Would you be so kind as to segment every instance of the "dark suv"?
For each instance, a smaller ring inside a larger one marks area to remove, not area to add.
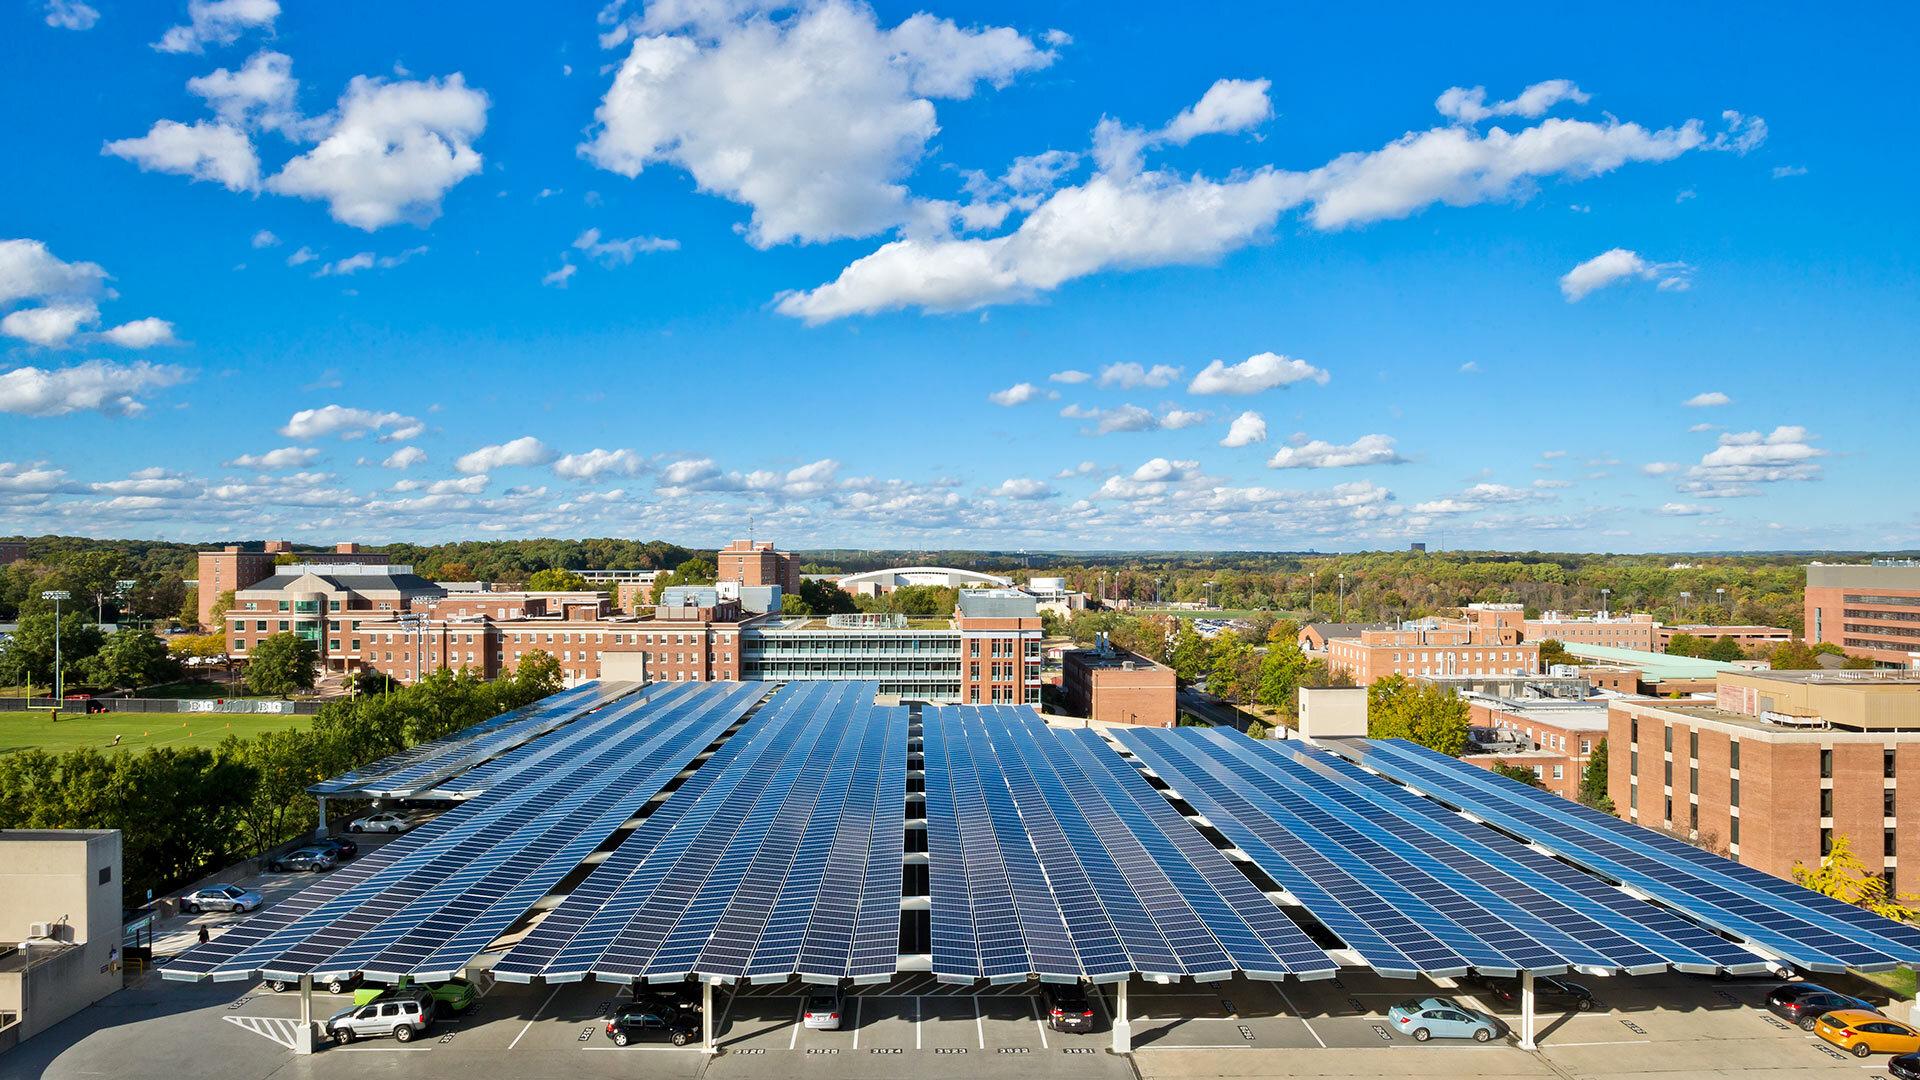
[[[1093,1012],[1084,987],[1078,983],[1068,984],[1043,984],[1042,990],[1049,1026],[1058,1031],[1074,1033],[1085,1033],[1093,1030]]]
[[[1595,1002],[1592,992],[1580,983],[1544,976],[1535,978],[1535,998],[1537,1005],[1584,1011],[1593,1009]],[[1474,975],[1462,980],[1482,990],[1489,996],[1503,1005],[1519,1004],[1522,994],[1521,980],[1517,979]]]
[[[683,1046],[694,1040],[700,1034],[700,1026],[688,1013],[662,1010],[645,1005],[625,1005],[616,1010],[606,1023],[606,1033],[616,1046],[627,1046],[630,1042],[651,1039],[666,1039],[676,1046]]]
[[[309,846],[331,852],[335,858],[337,862],[344,862],[356,856],[359,851],[357,842],[349,838],[343,837],[329,837],[314,842]]]
[[[1780,986],[1769,993],[1766,1000],[1768,1011],[1799,1026],[1803,1030],[1812,1032],[1819,1017],[1825,1013],[1842,1010],[1863,1010],[1879,1014],[1879,1008],[1865,1001],[1816,984],[1808,983],[1795,983]]]

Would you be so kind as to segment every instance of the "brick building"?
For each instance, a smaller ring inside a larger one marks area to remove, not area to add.
[[[1676,635],[1684,634],[1709,641],[1730,638],[1744,650],[1749,652],[1794,640],[1795,634],[1788,628],[1756,625],[1725,625],[1689,624],[1659,627],[1656,640],[1657,650],[1665,652]]]
[[[1523,620],[1523,638],[1533,643],[1547,640],[1607,646],[1653,652],[1658,643],[1659,627],[1650,614],[1609,615],[1604,613],[1579,617],[1570,617],[1549,610],[1538,618]]]
[[[1172,669],[1125,650],[1115,649],[1102,640],[1093,648],[1065,650],[1062,655],[1063,673],[1061,687],[1069,712],[1095,721],[1161,727],[1175,727],[1178,717],[1176,679]]]
[[[1527,749],[1513,753],[1474,754],[1461,759],[1490,769],[1496,763],[1531,767],[1544,788],[1569,799],[1577,797],[1582,775],[1591,756],[1608,732],[1608,706],[1606,702],[1541,699],[1517,699],[1467,694],[1471,726],[1516,740]]]
[[[25,540],[16,541],[14,540],[0,541],[0,566],[6,565],[23,560],[28,557],[28,546]]]
[[[655,584],[664,571],[656,570],[629,570],[609,569],[577,571],[584,580],[609,592],[616,610],[627,613],[639,613],[652,604]]]
[[[735,540],[717,553],[716,562],[719,581],[734,581],[746,586],[779,586],[786,594],[798,594],[800,582],[798,565],[792,553],[780,551],[770,542]]]
[[[1508,624],[1505,612],[1488,612],[1484,617],[1477,613],[1471,621],[1430,619],[1404,623],[1396,630],[1362,630],[1357,637],[1337,637],[1327,640],[1326,656],[1330,667],[1345,671],[1362,687],[1393,673],[1411,677],[1431,676],[1535,674],[1539,669],[1539,644],[1520,641],[1517,617]]]
[[[1396,624],[1384,622],[1364,623],[1344,623],[1322,622],[1307,624],[1301,628],[1296,642],[1303,652],[1318,656],[1327,653],[1329,642],[1336,639],[1356,639],[1366,630],[1392,630]]]
[[[296,553],[290,541],[264,541],[258,545],[232,544],[222,549],[198,552],[197,602],[198,620],[202,627],[213,629],[212,609],[222,592],[242,590],[273,576],[282,556],[292,556],[303,564],[382,563],[381,552],[367,550],[354,543],[341,543],[326,551]]]
[[[1920,561],[1887,559],[1864,565],[1833,565],[1816,563],[1808,566],[1804,600],[1804,635],[1808,644],[1829,643],[1838,645],[1851,655],[1868,659],[1883,667],[1915,667],[1914,653],[1920,652]]]
[[[1742,671],[1720,673],[1714,701],[1614,701],[1609,712],[1609,781],[1616,810],[1627,820],[1689,836],[1748,865],[1785,878],[1797,862],[1815,866],[1837,836],[1849,837],[1855,853],[1870,869],[1883,871],[1898,892],[1920,888],[1920,713],[1920,673],[1889,671]]]

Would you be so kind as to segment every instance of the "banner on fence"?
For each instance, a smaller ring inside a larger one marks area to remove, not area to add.
[[[187,712],[236,713],[289,714],[294,712],[294,703],[290,701],[258,700],[188,699],[184,703]]]

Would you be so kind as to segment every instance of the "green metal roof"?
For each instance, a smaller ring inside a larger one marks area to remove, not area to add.
[[[1582,659],[1604,664],[1638,668],[1649,682],[1667,679],[1711,679],[1720,672],[1744,670],[1741,666],[1733,663],[1662,653],[1569,642],[1563,643],[1567,652]]]

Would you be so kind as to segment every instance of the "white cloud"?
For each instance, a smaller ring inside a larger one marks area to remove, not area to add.
[[[1161,130],[1160,136],[1169,142],[1182,145],[1199,136],[1243,131],[1272,118],[1273,110],[1268,94],[1271,84],[1267,79],[1251,80],[1221,79],[1214,83],[1196,104],[1181,112]]]
[[[1004,389],[988,394],[988,400],[994,404],[1006,407],[1016,406],[1044,398],[1054,398],[1058,396],[1056,392],[1045,390],[1029,382],[1020,382]]]
[[[140,397],[151,391],[180,384],[189,377],[184,368],[138,361],[127,365],[103,360],[90,360],[70,367],[54,369],[25,366],[0,374],[0,412],[39,417],[63,415],[78,411],[96,411],[109,415],[136,415],[146,408]]]
[[[1715,509],[1697,504],[1692,504],[1680,502],[1667,502],[1660,507],[1658,513],[1667,516],[1702,516],[1717,513]]]
[[[106,142],[102,152],[132,161],[142,170],[183,175],[195,181],[208,180],[237,192],[252,192],[259,188],[260,162],[249,136],[241,129],[225,122],[201,120],[189,125],[166,119],[158,120],[145,136]]]
[[[1773,179],[1782,179],[1806,175],[1808,171],[1807,167],[1795,165],[1773,167],[1771,174]]]
[[[1182,369],[1168,365],[1156,364],[1149,368],[1133,362],[1123,362],[1103,366],[1099,379],[1099,386],[1110,388],[1164,387],[1181,377]]]
[[[633,450],[624,448],[611,450],[596,448],[583,453],[567,454],[553,463],[553,472],[560,477],[592,482],[608,475],[632,476],[642,472],[644,465],[639,455]]]
[[[1395,449],[1395,439],[1383,434],[1368,434],[1346,445],[1333,444],[1323,440],[1310,440],[1299,445],[1283,447],[1275,453],[1268,463],[1271,468],[1334,468],[1403,463],[1406,459]]]
[[[1212,417],[1208,412],[1182,409],[1176,407],[1167,409],[1161,416],[1161,426],[1168,430],[1177,430],[1206,423]]]
[[[81,328],[96,321],[99,313],[91,303],[77,304],[59,303],[13,311],[0,320],[0,333],[43,347],[62,345],[72,338]]]
[[[1767,434],[1756,431],[1722,434],[1715,449],[1704,455],[1698,465],[1689,468],[1688,475],[1695,482],[1717,485],[1813,480],[1819,476],[1821,468],[1816,459],[1827,455],[1826,451],[1811,445],[1812,436],[1802,426],[1782,425]]]
[[[1249,410],[1243,412],[1232,421],[1228,433],[1220,442],[1222,447],[1236,448],[1267,440],[1267,426],[1263,417],[1257,412]]]
[[[1517,116],[1537,118],[1564,100],[1586,105],[1591,96],[1582,91],[1570,80],[1556,79],[1533,84],[1513,99],[1488,105],[1485,101],[1486,91],[1484,87],[1465,88],[1453,87],[1441,94],[1435,103],[1436,109],[1443,115],[1470,126],[1493,116]]]
[[[1048,150],[1040,154],[1018,157],[999,180],[1001,184],[1015,192],[1024,193],[1048,191],[1054,188],[1065,175],[1078,167],[1081,159],[1078,153],[1060,150]]]
[[[115,326],[98,334],[98,339],[126,348],[139,349],[176,343],[173,324],[169,321],[153,317],[148,317]]]
[[[290,135],[299,135],[310,124],[300,118],[296,100],[299,83],[292,75],[292,58],[285,53],[263,50],[253,55],[237,72],[223,67],[188,81],[187,90],[203,99],[222,122],[236,129],[277,130]]]
[[[53,255],[44,242],[27,239],[0,240],[0,307],[24,300],[73,299],[91,300],[101,294],[108,275],[99,264],[88,262],[66,262]]]
[[[303,246],[286,258],[286,265],[290,267],[296,267],[322,258],[309,247]]]
[[[1689,426],[1688,433],[1703,433],[1713,431],[1717,429],[1717,425],[1705,422],[1701,422]]]
[[[272,470],[304,467],[314,462],[322,452],[316,448],[283,447],[258,454],[244,454],[224,463],[230,467],[267,469]]]
[[[1079,384],[1090,380],[1093,376],[1086,372],[1073,369],[1069,369],[1049,374],[1049,381],[1064,384]]]
[[[276,193],[326,201],[336,221],[369,231],[404,220],[423,225],[438,217],[446,191],[481,169],[482,157],[471,145],[485,129],[489,101],[485,93],[468,87],[459,72],[444,79],[393,82],[364,76],[353,78],[338,105],[334,118],[315,147],[288,162],[265,186]]]
[[[28,494],[43,494],[59,491],[66,487],[67,471],[52,467],[43,462],[24,464],[0,460],[0,493],[11,495]]]
[[[1458,369],[1461,373],[1470,374],[1476,374],[1480,373],[1482,369],[1478,363],[1474,361],[1468,361],[1461,364]]]
[[[1449,497],[1443,499],[1418,503],[1414,508],[1415,513],[1431,515],[1450,515],[1474,512],[1483,509],[1479,504]]]
[[[1680,463],[1668,462],[1651,462],[1642,466],[1641,471],[1644,475],[1653,476],[1669,475],[1681,471],[1686,467]]]
[[[1691,267],[1682,262],[1652,263],[1630,249],[1614,248],[1581,263],[1560,278],[1560,288],[1568,303],[1577,302],[1595,290],[1629,279],[1659,280],[1659,289],[1682,292],[1690,286]]]
[[[1696,394],[1684,402],[1684,406],[1694,408],[1724,406],[1730,404],[1732,399],[1725,392],[1715,391],[1709,391]]]
[[[577,266],[571,263],[564,263],[559,268],[543,276],[541,280],[542,285],[560,288],[566,288],[570,280],[578,270]]]
[[[1271,352],[1262,352],[1236,364],[1229,365],[1218,359],[1214,360],[1194,378],[1188,388],[1189,393],[1199,395],[1220,394],[1249,395],[1303,381],[1312,381],[1324,386],[1329,380],[1328,373],[1304,361],[1280,356]]]
[[[383,468],[404,470],[425,462],[428,454],[416,446],[403,446],[393,452],[380,463]]]
[[[301,439],[312,439],[335,435],[343,439],[355,439],[370,433],[379,433],[380,441],[404,442],[418,436],[425,430],[425,425],[416,418],[395,412],[382,412],[329,404],[320,408],[301,410],[293,414],[279,432],[284,436]]]
[[[249,244],[255,249],[262,249],[278,245],[281,241],[274,233],[266,229],[260,229],[252,237]]]
[[[1089,475],[1099,470],[1096,462],[1089,460],[1084,460],[1073,466],[1062,469],[1055,477],[1059,479],[1066,479],[1078,476]]]
[[[347,276],[375,266],[375,256],[370,252],[361,252],[323,265],[314,276]]]
[[[170,27],[153,47],[159,51],[171,53],[201,53],[207,45],[229,45],[247,30],[270,29],[280,10],[277,0],[189,0],[189,23]]]
[[[1206,422],[1209,414],[1170,407],[1158,415],[1146,408],[1131,404],[1125,404],[1111,409],[1088,408],[1077,405],[1067,405],[1059,414],[1065,418],[1090,421],[1094,426],[1083,430],[1090,434],[1105,435],[1115,433],[1157,430],[1176,430]]]
[[[637,236],[624,239],[603,239],[598,228],[588,228],[576,238],[572,247],[610,266],[630,264],[637,254],[679,250],[680,244],[678,240],[649,236]]]
[[[883,30],[869,7],[844,0],[819,0],[782,19],[752,4],[651,5],[643,19],[617,27],[608,40],[616,45],[637,29],[629,52],[596,113],[600,126],[582,151],[599,166],[632,177],[654,164],[669,164],[690,174],[700,189],[752,208],[746,239],[758,247],[871,235],[941,210],[913,197],[904,184],[938,130],[932,98],[967,99],[981,82],[1000,87],[1021,73],[1047,66],[1055,56],[1010,28],[965,29],[923,13]]]
[[[1163,457],[1155,457],[1143,463],[1132,473],[1130,479],[1137,482],[1169,482],[1186,480],[1194,476],[1200,464],[1195,460],[1174,460]]]
[[[1018,500],[1038,500],[1052,497],[1058,493],[1043,481],[1030,478],[1008,478],[990,492],[994,496]]]
[[[44,21],[49,27],[81,31],[90,30],[99,20],[98,10],[80,0],[46,0]]]
[[[454,464],[456,471],[465,474],[487,473],[510,467],[524,467],[544,465],[554,460],[556,454],[537,438],[529,435],[502,444],[485,446],[458,458]]]

